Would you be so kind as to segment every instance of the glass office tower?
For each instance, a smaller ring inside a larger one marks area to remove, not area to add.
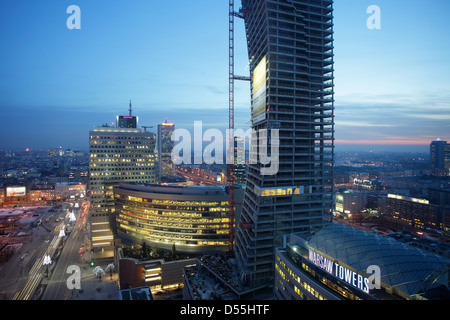
[[[165,177],[174,175],[174,166],[171,153],[174,147],[174,143],[171,138],[173,133],[175,130],[175,124],[166,122],[158,125],[157,143],[159,162],[159,177]]]
[[[155,147],[156,139],[154,133],[143,131],[139,128],[124,128],[103,126],[94,128],[94,130],[89,132],[89,153],[90,157],[89,166],[90,221],[92,246],[94,257],[98,258],[111,257],[114,253],[114,245],[115,219],[114,212],[115,208],[113,190],[120,182],[155,183],[157,175]]]
[[[264,175],[261,169],[269,165],[250,164],[247,173],[246,187],[241,217],[236,236],[235,255],[240,280],[245,286],[256,287],[274,283],[274,249],[281,247],[284,235],[322,228],[331,218],[333,202],[332,178],[334,142],[333,43],[333,0],[248,0],[242,1],[252,79],[251,91],[252,97],[252,129],[261,137],[261,130],[267,129],[267,149],[271,150],[271,130],[279,129],[279,168],[276,174]],[[261,152],[252,144],[253,154]]]

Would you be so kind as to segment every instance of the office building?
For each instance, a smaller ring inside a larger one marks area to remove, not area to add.
[[[431,142],[430,147],[430,156],[432,173],[437,175],[450,176],[450,144],[442,140],[438,139],[435,141]]]
[[[333,0],[308,1],[304,0],[283,1],[261,0],[242,0],[252,80],[252,128],[258,135],[258,140],[262,140],[263,130],[267,128],[267,149],[279,151],[279,171],[273,175],[263,175],[262,170],[268,168],[259,161],[248,166],[246,186],[240,223],[236,234],[235,253],[239,277],[243,284],[255,288],[273,286],[275,248],[282,245],[283,235],[319,229],[323,226],[326,219],[331,219],[333,206],[333,179],[332,175],[334,139],[333,62]],[[274,128],[279,130],[279,145],[277,150],[276,141],[270,141],[271,132]]]
[[[380,210],[385,217],[393,222],[400,227],[403,226],[426,230],[425,229],[429,228],[436,230],[443,229],[442,217],[440,207],[437,205],[431,204],[429,200],[425,199],[420,199],[401,195],[389,194],[387,196],[381,197],[379,199]]]
[[[193,265],[185,267],[183,275],[183,300],[239,300],[244,292],[240,284],[230,272],[228,265],[229,261],[220,256],[206,256],[202,257],[198,257]]]
[[[157,142],[158,155],[159,171],[159,177],[170,176],[174,176],[174,166],[171,154],[174,146],[174,142],[172,140],[172,135],[175,129],[175,124],[166,122],[158,125]]]
[[[123,128],[103,126],[90,131],[89,148],[90,157],[89,166],[89,183],[91,230],[92,247],[96,256],[100,257],[113,255],[114,233],[115,228],[113,188],[121,182],[156,183],[156,173],[155,137],[154,133],[143,131],[139,128]]]
[[[117,234],[124,244],[140,244],[144,242],[153,249],[171,251],[175,245],[176,252],[192,254],[210,254],[227,253],[229,240],[228,196],[227,187],[222,185],[212,186],[151,185],[121,183],[114,190],[116,210]],[[235,194],[237,199],[242,199],[243,189],[236,189]]]
[[[242,137],[235,137],[234,140],[234,182],[237,184],[245,184],[246,178],[246,170],[245,139]]]
[[[439,205],[442,221],[442,230],[449,232],[450,230],[450,188],[428,188],[428,195],[431,204]]]
[[[347,214],[357,214],[362,212],[367,206],[367,193],[355,191],[353,192],[345,191],[347,192],[337,193],[336,196],[336,203],[335,210],[340,213]]]
[[[354,178],[353,181],[353,185],[357,188],[361,190],[374,191],[380,191],[382,188],[382,183],[380,179],[368,179],[358,178]]]
[[[419,249],[399,241],[391,237],[361,230],[344,224],[332,223],[314,234],[295,234],[290,236],[283,247],[276,250],[275,293],[275,298],[282,300],[421,300],[449,299],[449,260],[445,258]]]
[[[50,203],[56,199],[55,194],[55,189],[50,187],[39,189],[30,189],[25,186],[8,186],[4,187],[0,187],[0,207],[8,207],[27,206],[42,205]]]

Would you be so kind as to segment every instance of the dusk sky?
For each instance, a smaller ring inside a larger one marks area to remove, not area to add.
[[[228,125],[228,0],[167,1],[141,0],[124,1],[86,0],[2,0],[0,4],[0,109],[2,122],[0,148],[41,148],[62,147],[88,150],[88,133],[95,126],[114,122],[116,115],[128,113],[128,103],[132,100],[134,114],[140,117],[140,125],[155,126],[167,119],[179,128],[191,129],[195,121],[203,121],[203,128],[225,129]],[[438,138],[450,141],[450,26],[448,22],[450,0],[336,0],[334,5],[336,146],[353,145],[395,145],[420,146],[425,153],[430,142]],[[248,82],[236,82],[236,128],[248,129],[250,117],[250,91]],[[248,75],[248,60],[243,20],[236,19],[236,74]],[[66,11],[71,4],[81,8],[81,30],[69,30],[65,22],[70,15]],[[366,11],[371,4],[381,8],[381,30],[369,30],[365,23],[370,16]],[[237,0],[236,11],[240,4]]]

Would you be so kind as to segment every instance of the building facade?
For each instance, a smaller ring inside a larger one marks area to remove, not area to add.
[[[86,195],[86,186],[84,183],[78,182],[60,182],[55,184],[55,188],[54,192],[55,192],[56,199],[61,199],[65,200],[70,199],[77,199],[84,198]]]
[[[302,0],[285,1],[261,0],[242,1],[252,80],[252,128],[257,134],[257,140],[265,139],[263,135],[267,132],[267,148],[279,152],[279,168],[276,174],[264,175],[262,170],[268,168],[259,162],[248,166],[246,186],[241,219],[236,236],[235,253],[241,281],[251,287],[272,285],[274,272],[274,251],[282,244],[283,235],[322,228],[325,220],[332,216],[333,202],[333,179],[332,175],[334,139],[333,48],[333,1],[327,0],[308,1]],[[279,146],[271,145],[270,132],[279,129]],[[252,149],[249,158],[257,152],[262,150]]]
[[[449,260],[439,256],[418,249],[398,241],[391,237],[361,230],[344,224],[332,223],[313,235],[306,236],[303,234],[291,235],[285,246],[276,250],[275,291],[275,298],[282,300],[386,300],[441,299],[448,297],[449,271]]]
[[[246,167],[245,144],[245,138],[241,137],[235,137],[234,140],[234,182],[238,184],[245,184],[246,180]]]
[[[337,212],[347,214],[355,214],[359,213],[364,210],[367,206],[367,193],[361,192],[343,192],[336,194],[336,206],[335,208]]]
[[[430,143],[430,156],[432,173],[438,175],[446,176],[450,176],[450,144],[445,141],[439,139]]]
[[[196,259],[184,259],[172,261],[166,261],[163,259],[148,260],[144,261],[126,257],[124,256],[121,248],[119,246],[116,260],[118,260],[119,288],[124,289],[144,287],[150,288],[152,291],[179,288],[183,285],[183,269],[184,267],[196,264]]]
[[[127,184],[123,183],[114,189],[116,208],[117,233],[124,243],[134,244],[141,244],[145,242],[150,248],[170,251],[175,246],[176,251],[180,253],[199,254],[209,254],[224,253],[228,250],[229,238],[228,196],[226,186],[173,186],[151,185]],[[242,198],[243,190],[238,188],[235,192],[237,199]]]
[[[91,229],[92,245],[95,253],[99,256],[104,255],[107,250],[109,256],[114,254],[113,249],[114,240],[113,233],[115,229],[113,188],[121,182],[155,183],[156,175],[155,134],[150,132],[145,132],[138,128],[96,127],[89,134],[89,151],[90,155],[89,166],[89,186]]]
[[[161,177],[174,175],[174,166],[171,154],[174,146],[174,142],[172,140],[172,135],[175,129],[175,124],[166,122],[158,125],[157,141],[159,170],[159,176]]]

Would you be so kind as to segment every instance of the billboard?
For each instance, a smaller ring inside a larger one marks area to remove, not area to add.
[[[14,197],[25,196],[26,194],[26,187],[22,186],[18,187],[7,187],[6,190],[6,196],[9,197]]]
[[[266,102],[267,70],[267,56],[264,56],[253,71],[252,86],[252,122],[255,123],[259,122],[265,119],[266,111]]]

